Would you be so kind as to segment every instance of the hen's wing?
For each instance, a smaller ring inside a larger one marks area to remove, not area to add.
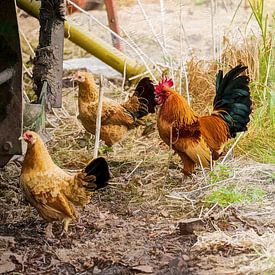
[[[133,125],[134,121],[134,119],[132,115],[123,107],[119,104],[110,99],[105,99],[104,100],[102,108],[102,114],[101,121],[102,125],[124,125],[128,127]]]
[[[41,173],[33,177],[26,177],[25,178],[23,174],[21,180],[21,185],[23,189],[25,195],[28,201],[36,208],[43,218],[50,221],[53,220],[62,219],[66,217],[74,218],[76,215],[75,210],[73,206],[70,202],[66,194],[70,192],[69,187],[69,183],[70,177],[65,172],[59,173],[48,171],[48,173]]]

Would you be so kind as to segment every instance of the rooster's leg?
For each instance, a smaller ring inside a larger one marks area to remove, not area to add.
[[[182,152],[178,152],[179,155],[183,163],[183,172],[185,176],[191,177],[192,173],[193,173],[195,168],[195,164],[186,154]]]
[[[49,223],[45,229],[45,234],[47,239],[53,239],[56,237],[53,235],[52,228],[52,223]]]

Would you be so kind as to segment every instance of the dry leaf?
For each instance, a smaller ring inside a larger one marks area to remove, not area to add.
[[[145,273],[153,273],[153,268],[151,266],[145,265],[140,265],[138,266],[132,267],[133,270],[139,271]]]
[[[190,218],[192,219],[187,219],[180,222],[179,223],[180,234],[183,235],[195,234],[194,233],[194,231],[202,231],[204,229],[203,222],[201,219],[197,218]]]
[[[9,252],[4,252],[0,257],[0,273],[5,273],[13,271],[16,267],[14,263],[11,261],[10,256],[14,254],[12,253],[8,251]]]

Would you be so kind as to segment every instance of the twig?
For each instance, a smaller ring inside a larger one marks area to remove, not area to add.
[[[53,108],[51,109],[55,117],[63,124],[63,120],[62,120],[55,110],[55,108]]]
[[[216,47],[215,42],[214,27],[214,13],[215,15],[214,8],[214,0],[211,0],[210,11],[211,9],[211,31],[212,39],[213,55],[213,59],[216,60],[216,55],[215,51]]]
[[[199,219],[201,219],[204,207],[204,205],[202,205],[199,216]]]
[[[144,55],[145,55],[140,49],[136,49],[136,52],[141,60],[142,60],[147,70],[151,76],[154,81],[157,82],[157,80],[153,74],[149,66],[146,62],[143,56]],[[121,29],[128,38],[133,44],[135,44],[131,37],[128,34],[122,27]]]
[[[165,37],[166,39],[164,23],[165,21],[165,13],[164,0],[160,0],[160,5],[161,21],[161,34],[162,38],[163,42],[162,40],[162,44],[164,48],[165,50],[166,48],[166,44]]]
[[[199,155],[197,154],[198,159],[201,167],[202,169],[203,174],[205,182],[207,183],[207,179],[204,167],[203,167],[201,159]]]
[[[29,69],[28,69],[24,63],[23,64],[23,68],[27,74],[28,74],[31,79],[33,76]]]
[[[131,174],[128,174],[125,178],[125,179],[129,179],[131,176],[137,169],[141,164],[143,161],[142,159],[136,166],[130,173]]]
[[[137,0],[137,2],[141,10],[145,20],[146,21],[148,25],[151,30],[152,34],[154,35],[155,39],[160,47],[163,53],[164,61],[166,60],[167,52],[156,33],[152,24],[152,23],[149,19],[146,13],[140,0]],[[159,1],[162,2],[161,0]]]
[[[122,92],[124,92],[124,88],[126,79],[126,73],[127,63],[126,60],[124,64],[123,75],[123,79],[121,89]],[[127,93],[124,100],[126,103],[127,99],[128,101],[129,93]]]
[[[271,44],[270,49],[271,49],[269,53],[268,60],[268,62],[267,67],[265,80],[264,85],[264,98],[266,101],[267,88],[268,84],[268,80],[271,66],[271,59],[273,51],[272,52],[274,42],[272,41],[274,41],[271,35]]]
[[[216,203],[204,214],[204,218],[208,217],[209,215],[213,210],[217,205],[218,207],[218,204]]]
[[[164,179],[164,186],[167,180],[169,167],[172,155],[173,155],[172,147],[173,143],[173,128],[174,122],[173,122],[170,127],[170,134],[169,147],[169,151],[167,164],[166,173]]]
[[[194,201],[188,198],[187,196],[183,195],[181,196],[183,197],[180,197],[172,195],[166,195],[164,196],[172,199],[182,200],[186,200],[190,202],[192,206],[192,207],[195,211]]]
[[[141,77],[142,76],[144,76],[148,74],[150,72],[146,71],[144,72],[129,78],[128,80],[130,81]]]
[[[238,137],[231,147],[228,151],[225,156],[221,162],[221,164],[223,164],[229,155],[233,150],[234,148],[237,144],[244,133],[243,131]]]
[[[174,83],[175,83],[175,79],[174,68],[173,63],[174,63],[172,58],[170,56],[169,60],[169,64],[171,69],[171,76]]]
[[[19,31],[23,38],[27,44],[33,56],[35,56],[35,53],[31,45],[23,31],[19,28]]]
[[[186,90],[186,95],[187,101],[189,106],[191,106],[191,103],[189,89],[189,85],[187,73],[186,68],[184,64],[182,64],[182,66],[185,78]]]
[[[98,106],[97,110],[96,127],[95,139],[94,152],[94,156],[92,157],[96,158],[98,157],[99,143],[100,139],[101,121],[102,110],[103,100],[103,92],[104,92],[102,88],[102,81],[103,83],[102,75],[100,76],[99,91]]]

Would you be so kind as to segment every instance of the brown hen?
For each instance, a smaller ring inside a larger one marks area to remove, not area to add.
[[[56,221],[62,221],[64,224],[63,230],[66,232],[71,221],[77,218],[77,213],[74,205],[80,206],[84,206],[90,202],[91,192],[102,187],[106,186],[110,176],[108,165],[105,159],[101,157],[92,160],[81,172],[71,175],[65,172],[54,163],[49,153],[40,136],[36,132],[28,131],[24,133],[23,138],[28,144],[27,151],[23,162],[20,180],[20,184],[27,199],[37,210],[42,217],[50,223],[47,229],[47,233],[48,237],[52,236],[51,229],[51,222]]]

